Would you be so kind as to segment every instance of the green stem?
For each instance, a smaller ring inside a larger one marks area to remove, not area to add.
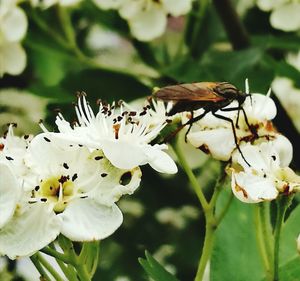
[[[76,35],[74,31],[69,10],[68,10],[60,5],[58,5],[57,8],[58,15],[60,22],[61,27],[65,35],[66,40],[68,43],[69,47],[76,51],[77,48]]]
[[[36,256],[42,266],[53,276],[56,281],[64,281],[60,275],[58,273],[49,263],[41,254],[37,253]]]
[[[34,255],[30,257],[30,258],[36,269],[37,269],[41,276],[40,277],[41,280],[51,281],[50,277],[48,275],[42,266],[37,256],[37,254],[34,254]]]
[[[72,241],[71,241],[67,238],[61,235],[60,235],[58,239],[59,244],[64,251],[69,257],[72,261],[72,265],[73,263],[77,273],[77,274],[80,280],[81,281],[90,281],[91,279],[86,267],[86,265],[81,263],[78,256],[76,254],[73,245]]]
[[[56,259],[57,263],[61,269],[62,271],[68,279],[69,280],[75,281],[79,281],[77,277],[75,269],[70,265],[65,265],[63,261]]]
[[[191,185],[197,196],[204,211],[205,213],[209,206],[209,205],[205,197],[201,187],[198,182],[193,172],[189,166],[182,152],[179,144],[177,143],[174,148],[176,155],[180,164],[184,170],[190,181]]]
[[[94,241],[96,242],[87,242],[83,243],[83,246],[81,252],[79,256],[79,263],[81,264],[85,264],[87,269],[90,274],[90,276],[93,276],[96,270],[98,265],[99,251],[99,241]]]
[[[283,195],[276,201],[277,205],[277,211],[276,222],[274,232],[274,281],[279,281],[279,260],[280,240],[281,231],[284,221],[284,219],[286,211],[290,204],[292,200],[293,196],[289,196]]]
[[[34,10],[33,7],[31,10],[30,17],[35,23],[39,28],[41,30],[52,37],[53,40],[57,42],[56,43],[65,48],[69,48],[69,45],[67,41],[58,33],[55,30],[51,28],[49,28],[49,24],[44,21],[43,18],[38,15],[35,8]]]
[[[267,252],[267,256],[271,259],[270,263],[272,271],[273,273],[273,252],[274,238],[272,234],[272,228],[270,214],[270,203],[268,202],[264,202],[259,204],[260,218],[262,225],[262,234],[265,241],[266,250]]]
[[[199,34],[201,30],[204,20],[205,15],[209,4],[209,0],[199,0],[199,7],[198,14],[196,15],[197,20],[196,20],[192,33],[192,37],[190,50],[191,54],[194,54],[197,43],[198,45]],[[195,16],[195,15],[192,14],[191,16]]]
[[[204,244],[202,251],[202,254],[199,263],[195,279],[193,280],[198,281],[202,281],[206,266],[209,259],[211,255],[213,248],[214,240],[214,236],[216,228],[214,225],[214,218],[212,217],[210,218],[206,218],[206,231],[205,235]]]
[[[57,252],[56,250],[49,247],[46,247],[40,250],[40,252],[42,252],[55,258],[56,259],[57,259],[67,264],[72,264],[73,262],[73,260],[69,258],[69,257],[62,253]]]
[[[98,244],[96,241],[96,246],[94,248],[94,257],[90,272],[91,276],[95,276],[94,275],[98,267],[99,262],[100,250],[100,241],[98,241]]]
[[[268,255],[267,249],[266,240],[264,236],[265,234],[263,230],[263,226],[265,223],[264,219],[261,214],[262,204],[264,203],[260,203],[256,205],[255,206],[255,216],[256,234],[256,238],[258,243],[259,249],[265,270],[266,274],[266,279],[270,281],[272,281],[272,272],[271,265],[269,259],[270,255]]]

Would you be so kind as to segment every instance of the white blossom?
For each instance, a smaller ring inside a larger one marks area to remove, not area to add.
[[[28,24],[26,16],[23,10],[17,6],[16,1],[12,0],[2,0],[0,3],[0,77],[5,73],[13,75],[17,75],[21,73],[24,69],[26,65],[26,54],[20,43],[26,33]]]
[[[292,158],[285,155],[291,155],[291,146],[286,144],[289,143],[285,137],[282,136],[274,141],[264,142],[252,145],[248,143],[241,146],[241,149],[244,156],[248,163],[241,157],[240,153],[236,151],[233,155],[233,163],[230,169],[232,173],[232,190],[236,197],[242,201],[248,203],[255,203],[267,200],[272,200],[276,198],[279,193],[289,194],[300,190],[300,177],[293,172],[288,166]]]
[[[110,106],[100,103],[99,112],[95,115],[83,96],[79,98],[76,110],[78,120],[78,124],[72,128],[60,113],[56,120],[59,131],[58,137],[64,138],[79,144],[85,145],[91,149],[101,149],[105,155],[114,166],[123,169],[131,169],[137,166],[148,164],[157,171],[165,173],[177,173],[177,168],[173,160],[164,150],[168,149],[166,144],[157,144],[151,145],[151,141],[153,141],[166,124],[164,119],[157,123],[157,119],[152,119],[153,113],[149,105],[144,107],[142,111],[137,111],[131,110],[131,107],[125,104],[121,105],[117,109],[115,105]]]
[[[295,31],[299,30],[300,26],[300,20],[299,16],[300,10],[300,2],[296,0],[297,1],[283,0],[258,0],[257,4],[260,9],[264,11],[270,11],[271,13],[270,18],[270,22],[273,27],[287,32],[291,31]]]
[[[224,161],[228,161],[236,147],[233,129],[230,122],[216,117],[211,113],[209,113],[197,122],[193,124],[191,131],[187,137],[188,141],[194,146],[210,154],[216,159]],[[269,121],[275,117],[276,113],[276,107],[272,99],[267,96],[259,94],[251,94],[251,97],[247,97],[243,105],[243,108],[246,114],[250,126],[256,131],[257,135],[256,137],[265,138],[273,138],[276,134],[274,129]],[[241,109],[238,113],[238,110],[226,111],[218,110],[217,114],[230,118],[234,124],[238,142],[247,141],[247,140],[251,141],[254,137],[253,132],[249,128],[243,113]],[[239,104],[233,102],[224,109],[236,108]],[[202,113],[203,109],[200,109],[195,116]],[[239,114],[239,119],[238,126],[236,126],[236,121]]]
[[[296,127],[300,130],[300,117],[299,113],[300,101],[300,89],[295,85],[294,81],[286,77],[276,76],[272,83],[272,88],[274,92],[279,99],[284,108],[285,108],[291,119],[294,123]],[[288,53],[286,57],[286,62],[288,63],[300,71],[300,52],[295,53]]]
[[[12,88],[0,89],[0,103],[5,109],[0,112],[0,124],[15,123],[19,125],[13,130],[19,134],[23,134],[28,132],[32,133],[39,132],[40,128],[37,121],[46,116],[46,106],[49,100],[33,94],[27,91]]]
[[[128,21],[129,26],[133,36],[142,41],[150,41],[162,35],[166,29],[168,13],[174,16],[178,16],[186,14],[191,10],[193,0],[183,0],[179,1],[175,0],[164,0],[160,1],[150,0],[93,0],[98,7],[102,9],[117,9],[121,17]]]
[[[30,255],[52,242],[61,233],[73,241],[91,241],[103,239],[110,235],[121,225],[123,218],[121,212],[115,203],[124,194],[131,194],[139,186],[141,174],[140,169],[123,170],[115,168],[104,156],[101,150],[90,152],[87,148],[72,144],[55,138],[55,134],[48,133],[38,135],[30,143],[25,158],[25,164],[30,168],[30,174],[20,180],[18,174],[5,163],[1,163],[0,176],[1,180],[0,185],[1,193],[0,212],[6,216],[1,218],[2,227],[0,231],[0,253],[6,255],[12,259],[17,257]],[[10,161],[14,164],[14,159]]]

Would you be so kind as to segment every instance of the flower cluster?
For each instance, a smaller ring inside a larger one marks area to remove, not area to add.
[[[162,1],[148,0],[93,0],[98,7],[102,9],[117,9],[121,17],[128,21],[129,26],[133,36],[142,41],[150,41],[162,35],[166,29],[167,21],[167,17],[169,14],[176,17],[187,14],[191,9],[193,0],[160,0]]]
[[[288,109],[287,112],[297,128],[300,130],[300,118],[298,114],[300,103],[300,90],[294,84],[293,80],[283,76],[276,76],[272,83],[272,88],[274,92],[279,99],[284,108]],[[297,53],[288,53],[286,57],[286,62],[290,65],[294,67],[300,72],[300,52]]]
[[[28,24],[26,16],[23,10],[17,6],[17,0],[2,0],[0,3],[0,78],[5,73],[13,75],[17,75],[21,73],[24,69],[26,65],[26,54],[20,43],[26,33]]]
[[[151,145],[151,141],[157,136],[165,124],[164,119],[158,120],[155,112],[149,105],[140,110],[135,111],[124,103],[109,105],[100,102],[99,111],[95,116],[82,94],[79,98],[76,110],[78,121],[73,127],[59,114],[56,120],[60,133],[48,132],[41,123],[44,132],[35,136],[14,137],[12,125],[4,137],[0,139],[0,208],[1,212],[0,225],[0,253],[6,255],[12,259],[33,254],[53,241],[61,234],[73,241],[93,241],[103,239],[112,234],[121,224],[123,219],[122,214],[116,203],[122,195],[131,194],[138,188],[141,178],[140,166],[148,163],[159,172],[172,173],[178,172],[175,163],[163,150],[167,149],[166,145]]]
[[[266,200],[274,200],[280,192],[287,194],[299,190],[300,186],[300,178],[288,167],[292,159],[293,151],[292,145],[288,139],[276,131],[271,121],[276,115],[276,107],[272,99],[267,95],[256,94],[254,93],[247,97],[241,110],[225,111],[231,108],[237,108],[238,105],[233,102],[225,108],[218,111],[217,114],[224,116],[231,122],[218,118],[210,113],[194,124],[187,138],[192,145],[211,155],[218,160],[227,161],[231,160],[231,165],[227,168],[232,177],[232,188],[233,192],[242,202],[255,203]],[[196,113],[201,114],[202,110]]]
[[[300,2],[296,0],[297,1],[283,0],[278,1],[270,0],[258,0],[257,4],[260,9],[264,11],[270,11],[271,13],[270,18],[270,22],[273,27],[287,32],[292,31],[298,31],[300,27],[300,20],[298,16],[300,12]]]

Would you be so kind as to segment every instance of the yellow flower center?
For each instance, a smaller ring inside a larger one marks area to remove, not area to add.
[[[73,196],[75,192],[75,186],[73,182],[68,178],[70,177],[62,176],[60,177],[51,177],[47,179],[42,181],[40,187],[36,190],[39,197],[41,197],[41,201],[54,203],[54,211],[58,213],[64,211],[65,207],[68,202]]]

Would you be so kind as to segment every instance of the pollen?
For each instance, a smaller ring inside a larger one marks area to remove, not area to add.
[[[66,206],[66,202],[68,202],[70,198],[72,198],[75,192],[75,186],[72,180],[69,179],[69,176],[62,176],[58,177],[51,177],[47,179],[42,181],[39,189],[35,189],[36,193],[35,194],[36,197],[39,197],[42,202],[49,202],[54,203],[54,211],[58,213],[63,211]]]

